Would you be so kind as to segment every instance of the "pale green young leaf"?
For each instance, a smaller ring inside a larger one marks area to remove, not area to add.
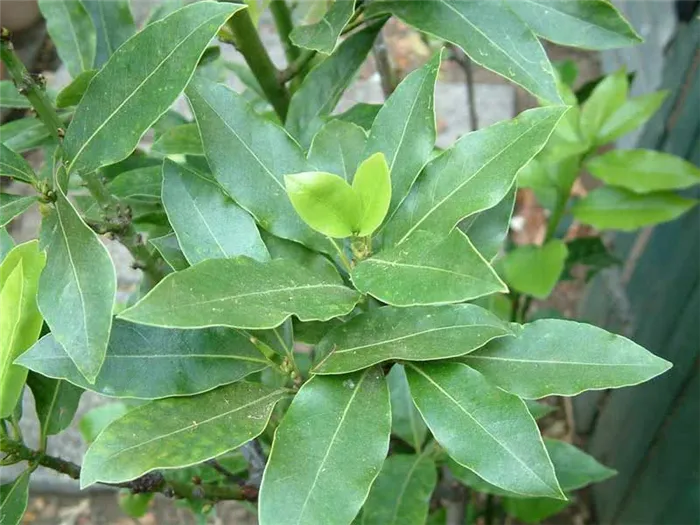
[[[36,175],[31,167],[22,156],[17,154],[3,143],[0,146],[0,175],[7,176],[19,181],[31,183],[37,179]]]
[[[486,0],[469,1],[449,0],[421,1],[380,0],[372,3],[366,10],[367,15],[389,12],[421,31],[456,44],[476,63],[503,76],[539,97],[555,102],[560,102],[552,67],[542,46],[536,36],[524,22],[510,10],[505,3]]]
[[[604,78],[594,89],[581,108],[580,125],[583,136],[589,140],[596,141],[605,125],[623,105],[627,99],[629,83],[625,69],[620,70]]]
[[[284,130],[269,120],[255,113],[242,97],[224,85],[218,85],[201,78],[195,78],[188,87],[186,92],[199,128],[207,160],[216,179],[233,199],[243,208],[252,214],[262,228],[279,237],[296,241],[321,251],[331,253],[333,249],[325,238],[306,225],[294,209],[285,190],[283,177],[288,174],[309,171],[309,166],[300,148]]]
[[[269,364],[247,337],[232,329],[216,328],[197,330],[180,330],[149,327],[126,322],[116,319],[114,323],[103,366],[94,384],[87,383],[65,351],[51,334],[44,336],[15,362],[29,369],[52,378],[62,379],[86,389],[111,397],[150,399],[197,394],[225,384],[240,380],[250,374],[266,368]]]
[[[291,99],[285,125],[290,134],[295,137],[304,149],[308,149],[314,135],[323,125],[323,119],[333,111],[343,93],[355,76],[371,49],[375,39],[384,22],[373,23],[344,40],[332,54],[311,70]]]
[[[359,511],[380,471],[388,450],[390,433],[390,410],[388,390],[380,369],[372,368],[359,373],[338,377],[314,377],[301,387],[278,428],[263,479],[260,493],[259,520],[261,525],[283,525],[305,523],[317,523],[327,525],[348,525]]]
[[[205,1],[191,4],[176,11],[164,19],[149,25],[122,45],[92,80],[65,135],[64,146],[69,173],[75,171],[85,173],[126,158],[137,146],[143,134],[166,112],[188,83],[203,52],[222,24],[243,5]],[[49,4],[54,4],[53,0],[45,0]]]
[[[354,13],[355,0],[335,0],[326,12],[321,20],[312,24],[298,26],[294,28],[290,35],[291,40],[296,46],[329,54],[333,52],[342,31]]]
[[[568,253],[566,245],[562,240],[554,239],[541,246],[531,245],[519,246],[506,254],[501,261],[504,277],[509,286],[520,292],[538,298],[543,299],[549,296],[556,285],[563,270]]]
[[[123,416],[128,412],[129,408],[124,402],[119,401],[115,401],[105,405],[101,405],[91,409],[80,419],[78,427],[83,438],[88,444],[95,440],[100,433],[110,424]]]
[[[20,525],[23,521],[28,502],[28,497],[29,481],[31,472],[28,468],[20,474],[14,481],[0,485],[0,516],[2,525]]]
[[[658,91],[626,100],[622,106],[616,109],[608,119],[606,119],[596,138],[596,144],[605,144],[611,142],[641,126],[655,114],[667,97],[669,91]]]
[[[572,396],[587,390],[595,390],[635,385],[646,381],[663,373],[671,367],[670,363],[652,354],[630,340],[591,325],[558,319],[543,319],[524,325],[523,329],[516,337],[495,341],[471,354],[463,357],[463,362],[482,373],[490,382],[507,391],[524,398],[535,399],[551,395]]]
[[[446,235],[463,219],[475,213],[493,207],[505,197],[513,184],[518,171],[542,149],[566,108],[550,106],[522,112],[517,118],[465,135],[451,148],[429,162],[400,207],[382,230],[384,246],[393,246],[403,241],[416,230],[424,230]]]
[[[492,339],[514,335],[508,325],[483,308],[469,304],[429,307],[399,308],[388,306],[360,314],[329,332],[316,347],[316,354],[324,357],[311,371],[318,374],[335,374],[352,372],[379,363],[390,360],[422,361],[451,358],[466,354],[480,348]]]
[[[93,68],[96,50],[96,34],[95,27],[90,16],[83,3],[79,0],[39,0],[39,7],[43,16],[46,20],[48,33],[61,59],[71,76],[75,78],[83,72]]]
[[[266,329],[278,326],[291,315],[295,315],[302,321],[325,320],[348,314],[360,299],[360,294],[344,285],[340,277],[332,278],[326,274],[320,275],[309,268],[304,267],[285,259],[278,259],[268,262],[260,262],[244,257],[232,259],[212,259],[167,276],[137,304],[121,313],[119,317],[141,324],[175,328],[201,328],[215,326],[224,326],[253,329]]]
[[[680,157],[659,151],[640,149],[633,150],[613,150],[592,158],[586,164],[586,168],[596,177],[613,186],[625,188],[636,193],[647,193],[663,190],[683,189],[700,184],[700,168]]]
[[[189,267],[189,263],[183,254],[176,236],[173,232],[158,238],[149,239],[149,241],[156,248],[167,264],[171,267],[173,271],[179,271]]]
[[[30,372],[27,378],[27,383],[33,394],[37,414],[40,425],[42,438],[60,433],[70,425],[77,409],[83,389],[63,380],[45,377],[34,372]]]
[[[359,225],[359,236],[369,236],[380,226],[386,215],[390,205],[392,186],[389,169],[384,153],[375,153],[360,164],[353,178],[352,188],[360,200],[362,216]]]
[[[436,135],[434,100],[434,91],[440,67],[442,53],[438,52],[422,67],[411,73],[403,80],[381,108],[373,122],[367,142],[365,158],[376,152],[382,152],[387,160],[391,176],[392,192],[389,219],[406,196],[433,151]]]
[[[536,424],[522,400],[493,386],[478,372],[460,363],[418,364],[411,363],[406,366],[413,399],[437,441],[455,461],[473,471],[489,482],[501,488],[526,496],[542,496],[565,499],[557,481],[554,470],[541,438]]]
[[[72,106],[78,105],[85,93],[93,77],[97,74],[98,70],[94,69],[91,69],[84,71],[72,80],[73,81],[61,90],[56,97],[56,107],[61,108],[66,108]],[[102,3],[111,3],[109,2],[99,2]]]
[[[358,290],[370,294],[383,302],[397,306],[406,306],[455,303],[473,299],[496,292],[504,292],[508,289],[484,258],[476,250],[468,238],[460,230],[453,230],[446,238],[434,232],[418,231],[402,244],[384,251],[356,265],[352,273],[352,280]]]
[[[548,40],[562,45],[596,50],[611,49],[634,45],[643,41],[612,3],[605,0],[572,1],[568,0],[508,0],[507,5],[538,35]]]
[[[198,128],[196,123],[187,123],[169,129],[159,136],[152,146],[152,151],[166,155],[188,155],[203,156],[204,152]]]
[[[107,184],[107,187],[114,196],[124,200],[154,203],[161,203],[161,191],[163,184],[163,170],[161,165],[152,166],[137,168],[120,173]]]
[[[413,455],[397,454],[387,458],[378,477],[373,485],[362,511],[360,525],[424,525],[428,514],[431,496],[437,482],[437,470],[434,461],[425,455]]]
[[[16,108],[21,109],[30,108],[31,104],[27,98],[19,92],[13,81],[9,80],[2,80],[0,83],[0,108]]]
[[[112,54],[127,40],[136,32],[136,28],[129,4],[129,0],[81,0],[91,17],[96,31],[96,51],[94,65],[98,69],[104,65]]]
[[[163,165],[163,175],[162,198],[164,207],[178,240],[179,245],[189,263],[193,265],[204,260],[216,258],[227,258],[245,255],[260,261],[270,260],[269,254],[261,238],[253,218],[226,195],[217,184],[185,166],[166,159]]]
[[[506,196],[495,206],[471,216],[460,223],[458,228],[469,238],[475,249],[490,263],[498,254],[507,236],[515,204],[517,187],[514,183]]]
[[[234,449],[253,439],[265,429],[274,406],[285,394],[285,390],[273,390],[255,383],[237,382],[196,396],[161,399],[137,407],[105,428],[90,446],[84,458],[80,481],[81,489],[100,481],[115,483],[131,480],[153,470],[183,467],[201,463]]]
[[[365,130],[353,123],[334,119],[325,124],[314,137],[308,153],[308,160],[311,165],[318,170],[339,175],[349,183],[351,183],[358,166],[363,158],[367,136]]]
[[[386,377],[390,394],[392,421],[392,433],[411,445],[419,453],[427,436],[427,427],[413,401],[405,371],[404,366],[399,364],[394,364]]]
[[[24,212],[36,202],[37,202],[38,198],[34,196],[13,195],[13,194],[0,193],[0,227],[3,227],[16,217]]]
[[[116,294],[116,272],[108,251],[99,238],[82,220],[59,186],[56,186],[56,200],[51,214],[43,218],[41,235],[42,245],[46,246],[47,262],[39,282],[38,302],[39,308],[57,341],[63,346],[81,372],[90,383],[94,382],[104,359],[112,323],[112,311]]]
[[[596,189],[574,204],[572,211],[574,218],[583,223],[591,225],[601,230],[614,229],[630,231],[676,219],[698,204],[698,200],[682,197],[672,191],[662,191],[643,194],[639,194],[622,188],[608,187],[602,187]]]

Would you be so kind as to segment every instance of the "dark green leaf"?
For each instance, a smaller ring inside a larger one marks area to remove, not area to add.
[[[515,183],[504,198],[495,206],[471,216],[459,224],[460,230],[465,233],[477,251],[488,261],[492,261],[498,254],[507,236],[515,204],[517,189]]]
[[[522,293],[538,298],[543,299],[549,296],[556,285],[563,270],[567,256],[567,246],[562,240],[554,239],[549,241],[544,246],[529,245],[517,247],[505,255],[501,261],[504,277],[509,286]]]
[[[565,265],[565,278],[570,278],[572,268],[577,265],[583,265],[589,267],[588,277],[590,277],[599,271],[608,267],[621,264],[621,261],[608,250],[601,238],[597,237],[581,237],[570,240],[566,242],[568,253]]]
[[[25,96],[19,93],[13,81],[9,80],[2,80],[0,83],[0,108],[30,108],[31,104]]]
[[[392,191],[390,173],[385,156],[381,153],[375,153],[360,164],[353,178],[352,189],[359,198],[361,206],[361,215],[359,231],[359,236],[369,236],[379,227],[387,213],[390,203]]]
[[[10,235],[5,228],[0,228],[0,263],[3,262],[6,257],[15,245],[14,241]]]
[[[0,193],[0,228],[6,225],[14,218],[23,213],[33,204],[39,200],[34,196],[28,196]]]
[[[90,15],[96,30],[96,54],[94,64],[95,68],[100,68],[118,48],[136,32],[136,27],[129,6],[129,0],[81,0]]]
[[[63,380],[49,378],[31,371],[27,378],[27,383],[33,394],[42,437],[57,434],[68,428],[72,421],[78,406],[83,389]],[[70,361],[67,355],[66,359]],[[76,374],[80,375],[76,370]]]
[[[553,64],[559,77],[564,84],[571,88],[572,88],[579,74],[578,66],[575,60],[571,59],[567,59],[555,62]]]
[[[418,231],[402,244],[384,251],[358,264],[352,272],[352,281],[360,291],[368,293],[386,303],[398,306],[407,306],[461,302],[500,291],[505,292],[507,288],[494,271],[473,246],[467,237],[460,230],[455,230],[445,238],[432,232]]]
[[[344,112],[333,116],[333,118],[344,122],[348,122],[359,126],[366,131],[370,130],[377,115],[383,106],[382,104],[357,103]]]
[[[360,127],[352,123],[339,120],[330,120],[315,136],[311,144],[307,160],[319,171],[323,171],[339,175],[349,183],[351,183],[358,166],[363,159],[363,155],[367,138],[366,132]]]
[[[121,199],[157,203],[161,203],[161,191],[163,179],[162,167],[159,165],[139,168],[138,168],[121,173],[109,182],[107,187],[113,195]]]
[[[599,144],[605,144],[614,140],[636,129],[652,117],[660,107],[668,95],[668,91],[658,91],[629,99],[610,116],[604,123],[598,134],[596,142]]]
[[[36,118],[29,117],[8,122],[0,126],[0,135],[5,146],[18,154],[20,154],[35,148],[49,143],[53,140],[48,129],[42,121]]]
[[[72,106],[78,105],[88,87],[89,84],[98,71],[95,69],[90,69],[85,71],[84,71],[74,78],[73,81],[59,92],[56,98],[56,106],[59,108],[66,108]],[[100,1],[99,3],[112,3],[110,2],[104,2]]]
[[[399,364],[394,364],[386,377],[390,394],[392,418],[392,433],[414,447],[416,452],[420,452],[427,435],[427,427],[413,401],[405,371],[404,366]]]
[[[618,472],[599,463],[596,459],[570,444],[563,441],[551,439],[544,439],[545,445],[554,465],[557,477],[563,490],[570,491],[582,488],[591,484],[601,482],[613,476]]]
[[[126,158],[137,146],[141,137],[167,110],[186,86],[202,53],[222,24],[235,12],[245,6],[205,1],[192,4],[180,9],[161,21],[151,24],[131,38],[114,53],[108,62],[91,81],[66,134],[64,145],[69,172],[75,171],[85,173]],[[51,6],[55,3],[51,0],[44,0]]]
[[[317,275],[326,275],[330,280],[338,279],[339,275],[337,270],[333,263],[325,256],[309,249],[300,244],[277,237],[263,231],[261,235],[272,259],[278,259],[289,260],[312,271]]]
[[[564,509],[571,505],[571,501],[565,501],[549,498],[507,498],[503,498],[503,506],[506,512],[510,515],[525,523],[532,524],[536,524],[549,517],[559,513]]]
[[[341,279],[314,273],[312,269],[303,267],[282,258],[263,263],[244,257],[232,259],[214,259],[202,262],[195,266],[167,276],[137,304],[121,313],[120,317],[137,323],[176,328],[199,328],[213,326],[225,326],[255,329],[264,329],[276,327],[293,314],[303,321],[314,320],[326,320],[349,313],[361,297],[358,293],[344,286]]]
[[[183,467],[200,463],[234,449],[253,439],[265,429],[274,406],[286,393],[282,390],[272,390],[257,384],[238,382],[195,396],[156,400],[133,409],[104,429],[88,449],[83,462],[80,483],[82,489],[99,481],[116,483],[130,480],[156,469]]]
[[[542,319],[525,325],[518,336],[491,343],[487,346],[462,358],[465,363],[479,371],[491,382],[507,391],[524,398],[535,399],[550,395],[572,396],[587,390],[594,390],[636,385],[663,373],[671,367],[671,363],[657,357],[630,340],[591,325],[566,320]]]
[[[272,449],[264,475],[260,495],[259,518],[261,525],[281,525],[305,523],[315,523],[327,525],[347,525],[353,520],[365,500],[373,482],[378,475],[388,450],[390,431],[390,411],[388,389],[380,369],[372,368],[356,374],[339,377],[314,377],[300,389],[276,432]]]
[[[149,399],[197,394],[239,380],[252,373],[262,370],[270,364],[260,353],[247,337],[232,329],[216,328],[197,330],[182,330],[148,327],[115,320],[103,366],[94,384],[89,384],[81,375],[64,350],[49,333],[16,361],[20,364],[45,376],[66,380],[81,387],[107,396]]]
[[[193,123],[189,123],[173,127],[164,132],[154,143],[152,147],[152,151],[166,155],[191,155],[202,156],[204,153],[197,124]]]
[[[30,470],[25,470],[12,482],[0,485],[0,516],[2,525],[21,525],[26,510],[28,501],[28,494],[30,474]]]
[[[328,333],[316,347],[316,353],[325,358],[313,368],[313,373],[332,374],[352,372],[384,361],[393,360],[423,361],[456,357],[473,351],[495,338],[514,335],[508,325],[486,310],[474,305],[464,304],[433,307],[398,308],[387,306],[361,314]]]
[[[155,495],[154,493],[148,493],[134,494],[128,489],[121,489],[118,502],[120,507],[124,512],[124,513],[133,518],[139,518],[144,516],[148,510],[151,501]]]
[[[538,402],[531,400],[525,400],[526,405],[535,420],[537,420],[557,410],[556,407],[542,402]],[[565,491],[567,487],[562,486]],[[555,471],[556,469],[556,463],[555,465]],[[560,481],[561,484],[561,478]]]
[[[189,263],[182,252],[176,236],[173,232],[164,236],[148,240],[152,244],[153,244],[166,262],[174,271],[179,271],[189,267]]]
[[[435,438],[453,459],[496,486],[527,496],[543,496],[565,499],[557,481],[553,467],[540,436],[537,426],[522,400],[489,384],[481,374],[462,364],[457,363],[423,364],[407,364],[407,373],[413,398]]]
[[[22,156],[13,151],[3,143],[0,146],[0,175],[7,176],[19,181],[31,183],[36,180],[36,175],[30,166]]]
[[[341,32],[352,16],[354,11],[355,0],[335,0],[321,20],[313,24],[300,26],[294,28],[290,35],[292,42],[297,46],[307,49],[316,50],[322,53],[331,54],[334,50]]]

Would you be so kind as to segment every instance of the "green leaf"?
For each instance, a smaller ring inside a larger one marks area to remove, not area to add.
[[[360,127],[366,131],[370,130],[377,115],[384,105],[382,104],[373,104],[360,102],[354,105],[344,112],[339,114],[333,115],[333,119],[354,124]]]
[[[89,411],[81,418],[78,426],[82,436],[86,443],[90,443],[95,440],[100,433],[110,424],[123,416],[128,412],[129,408],[126,404],[120,401],[110,403],[93,408]]]
[[[280,525],[306,523],[315,523],[327,525],[348,525],[359,511],[369,492],[370,487],[379,473],[388,450],[390,431],[390,410],[388,390],[380,369],[372,368],[356,374],[339,377],[314,377],[301,387],[277,430],[263,479],[260,493],[259,520],[261,525]]]
[[[15,245],[14,241],[8,232],[6,228],[0,228],[0,263],[2,263],[6,257]]]
[[[475,249],[490,263],[498,254],[507,236],[515,204],[517,187],[515,183],[506,195],[496,206],[473,215],[460,223],[458,228],[469,238]]]
[[[436,136],[434,101],[434,91],[440,66],[442,53],[438,52],[422,67],[411,73],[404,79],[378,112],[369,134],[365,158],[376,152],[383,153],[388,163],[391,176],[392,191],[389,220],[400,204],[404,199],[433,152]]]
[[[570,444],[563,441],[545,438],[544,442],[555,468],[556,474],[563,490],[570,491],[582,488],[591,484],[600,482],[615,476],[617,472],[599,463],[596,459]]]
[[[235,12],[241,9],[242,5],[204,1],[192,4],[176,11],[163,20],[151,24],[124,43],[91,81],[68,129],[64,142],[68,171],[86,173],[126,158],[137,146],[141,137],[175,101],[189,81],[202,53],[223,23]],[[50,5],[59,4],[51,0],[43,0]]]
[[[473,214],[493,207],[505,197],[513,184],[518,170],[541,150],[566,108],[549,106],[523,112],[514,120],[503,122],[464,136],[451,148],[429,162],[404,201],[382,231],[385,246],[395,245],[403,241],[416,230],[423,230],[445,235],[461,220]],[[405,2],[407,6],[418,2]]]
[[[152,147],[152,151],[166,155],[188,155],[203,156],[204,152],[197,125],[196,123],[188,123],[173,127],[164,132],[154,143]]]
[[[161,165],[133,169],[122,173],[118,175],[108,183],[107,187],[112,194],[120,199],[143,202],[161,203],[161,189],[163,185],[163,169]]]
[[[682,197],[673,192],[667,191],[654,192],[641,195],[622,188],[608,187],[599,187],[574,204],[572,211],[574,218],[581,222],[591,225],[598,229],[617,229],[625,231],[632,231],[642,227],[654,225],[675,219],[697,205],[697,200]]]
[[[148,240],[156,248],[167,264],[175,271],[183,270],[189,267],[189,263],[182,252],[176,236],[173,232],[164,236]]]
[[[599,137],[604,126],[625,103],[628,94],[629,84],[626,71],[622,69],[604,78],[594,89],[582,107],[580,121],[581,131],[586,139],[595,140]]]
[[[504,498],[502,502],[504,510],[510,515],[527,524],[536,524],[547,518],[559,513],[566,508],[571,505],[571,501],[563,501],[550,498]]]
[[[359,236],[369,236],[380,226],[388,211],[391,198],[392,187],[389,169],[384,154],[380,153],[375,153],[360,164],[353,179],[352,188],[360,200],[362,213],[360,223]]]
[[[463,304],[433,307],[397,308],[389,306],[376,309],[356,316],[347,322],[328,333],[316,347],[316,354],[324,357],[311,372],[321,374],[336,374],[356,371],[378,363],[390,360],[422,361],[451,358],[466,354],[480,348],[492,339],[514,335],[508,325],[486,310],[474,305]]]
[[[31,471],[26,469],[12,482],[0,485],[0,516],[2,519],[2,525],[20,525],[27,507],[28,497],[29,482]]]
[[[316,320],[326,320],[349,313],[361,297],[357,292],[344,286],[341,279],[315,273],[312,269],[300,266],[284,259],[279,259],[263,263],[243,257],[232,259],[216,259],[205,261],[185,270],[167,276],[137,304],[121,313],[120,317],[137,323],[176,328],[200,328],[212,326],[225,326],[254,329],[266,329],[276,327],[293,314],[303,321]]]
[[[557,409],[556,407],[548,404],[531,400],[525,400],[526,405],[531,414],[535,420],[537,420],[556,411]],[[562,486],[565,491],[567,487]],[[556,463],[555,465],[555,471],[556,469]],[[559,480],[561,485],[561,478],[560,480]]]
[[[46,260],[44,253],[39,250],[37,241],[30,241],[13,248],[4,258],[0,267],[0,309],[3,313],[0,317],[0,419],[9,417],[20,397],[27,375],[27,369],[12,363],[15,359],[28,349],[36,340],[40,333],[43,321],[38,309],[36,299],[39,277]]]
[[[0,227],[7,225],[12,220],[19,215],[23,213],[33,204],[39,199],[34,196],[28,196],[0,193]]]
[[[566,242],[568,254],[565,263],[565,275],[561,278],[571,278],[571,270],[577,265],[583,265],[589,267],[587,275],[588,280],[599,271],[608,267],[621,264],[622,262],[608,250],[600,237],[595,236],[593,237],[579,237]]]
[[[652,117],[657,111],[668,95],[668,91],[658,91],[629,99],[610,116],[604,123],[598,134],[596,141],[599,144],[605,144],[611,142],[636,129]]]
[[[119,506],[125,514],[133,518],[139,518],[144,516],[148,510],[151,501],[155,495],[154,493],[140,493],[134,494],[128,489],[121,489],[120,491],[118,500]]]
[[[318,170],[339,175],[349,183],[351,183],[358,166],[362,160],[367,138],[366,132],[358,125],[340,120],[331,120],[315,135],[311,144],[308,155],[308,162]]]
[[[363,508],[359,525],[424,525],[427,518],[431,496],[437,482],[437,473],[435,463],[429,457],[422,455],[407,455],[402,454],[389,456],[384,463],[382,469],[373,486]]]
[[[187,95],[198,124],[207,160],[216,179],[233,199],[243,208],[252,214],[262,228],[279,237],[296,241],[322,251],[331,252],[332,248],[326,239],[305,224],[294,209],[285,191],[283,177],[288,174],[309,171],[309,166],[300,148],[284,130],[269,120],[255,113],[242,97],[223,85],[218,85],[201,78],[195,78],[187,88]]]
[[[59,186],[56,186],[56,200],[51,214],[44,217],[41,232],[42,245],[46,246],[47,262],[39,282],[38,302],[39,308],[57,341],[64,347],[80,371],[90,383],[94,382],[104,359],[112,323],[112,311],[116,294],[116,272],[108,251],[98,237],[82,220]]]
[[[567,46],[600,50],[617,48],[634,45],[642,42],[641,38],[613,5],[605,0],[572,1],[568,0],[508,0],[507,5],[538,35],[550,41]]]
[[[323,275],[332,280],[338,279],[339,275],[336,267],[328,258],[321,254],[305,247],[300,244],[277,237],[263,231],[261,235],[272,259],[276,259],[291,260],[299,266],[303,266],[317,275]]]
[[[34,398],[38,418],[40,425],[42,439],[49,435],[58,434],[70,426],[77,409],[83,389],[63,380],[49,378],[31,371],[27,378],[27,383],[31,390]]]
[[[93,67],[96,50],[96,31],[88,11],[80,0],[39,0],[39,7],[47,23],[47,30],[53,42],[62,61],[70,74],[74,78]]]
[[[384,251],[357,264],[352,273],[352,280],[358,290],[370,294],[383,302],[397,306],[408,306],[432,304],[443,304],[461,302],[500,291],[505,292],[507,288],[494,271],[473,246],[467,237],[460,230],[455,230],[445,238],[432,232],[418,231],[402,244]]]
[[[23,157],[12,150],[3,143],[0,146],[0,175],[8,176],[16,180],[32,184],[37,178],[33,170]]]
[[[530,245],[517,247],[505,255],[501,261],[505,280],[511,287],[520,292],[538,298],[543,299],[549,296],[556,285],[563,270],[568,253],[566,244],[562,240],[552,239],[542,246]]]
[[[335,0],[321,20],[313,24],[298,26],[294,28],[290,35],[291,41],[297,46],[307,49],[316,50],[322,53],[329,54],[333,52],[342,31],[354,13],[355,0]]]
[[[515,337],[492,342],[487,346],[462,358],[465,363],[482,373],[490,382],[507,391],[524,398],[535,399],[551,395],[571,396],[586,391],[636,385],[663,373],[671,367],[670,363],[652,354],[630,340],[591,325],[566,320],[544,319],[524,325],[523,330]]]
[[[98,0],[81,0],[90,15],[96,30],[96,54],[94,64],[95,68],[101,68],[115,51],[137,31],[129,5],[129,0],[112,0],[108,1]]]
[[[269,260],[269,254],[262,240],[252,217],[225,195],[217,184],[185,166],[166,159],[163,165],[163,183],[162,194],[163,202],[170,224],[173,226],[180,248],[191,265],[209,259],[234,257],[240,255],[245,255],[260,261]]]
[[[333,53],[310,71],[299,88],[294,94],[291,99],[285,125],[290,134],[295,137],[304,149],[308,148],[314,135],[323,125],[323,118],[332,112],[346,89],[365,60],[384,21],[380,21],[370,25],[346,39]]]
[[[411,1],[390,0],[377,0],[365,10],[367,16],[388,11],[421,31],[456,44],[476,63],[509,79],[537,96],[553,102],[561,102],[557,91],[552,67],[542,46],[530,28],[503,3],[480,0],[466,2],[457,0]]]
[[[23,366],[48,377],[66,380],[81,387],[107,396],[151,399],[198,394],[226,384],[241,380],[248,375],[266,368],[270,363],[265,359],[247,337],[232,329],[214,328],[198,330],[176,330],[142,326],[118,320],[114,324],[103,366],[94,384],[88,383],[53,336],[49,334],[40,339],[32,348],[21,356],[17,362]]]
[[[420,452],[427,436],[427,427],[413,401],[405,371],[404,366],[399,364],[394,364],[386,377],[390,394],[392,421],[392,433],[414,447],[416,452]]]
[[[48,129],[42,121],[36,118],[29,117],[11,121],[0,126],[0,135],[5,146],[18,154],[20,154],[53,141]]]
[[[677,156],[653,150],[636,149],[634,150],[613,150],[592,158],[586,164],[586,168],[596,177],[610,185],[627,189],[637,193],[648,193],[661,190],[669,190],[686,188],[700,184],[700,168]]]
[[[413,399],[437,441],[455,461],[473,471],[488,482],[504,489],[528,496],[542,496],[565,499],[557,481],[554,470],[541,438],[536,424],[522,400],[489,384],[481,374],[463,364],[453,363],[427,364],[407,364],[407,373]]]
[[[294,208],[301,218],[313,229],[328,237],[343,238],[359,235],[361,229],[363,210],[362,203],[359,196],[345,180],[338,175],[322,172],[304,172],[285,176],[286,191]]]
[[[56,98],[56,107],[61,108],[66,108],[72,106],[78,105],[85,93],[93,77],[97,74],[98,70],[94,69],[89,69],[81,73],[69,84],[59,92]]]
[[[99,481],[115,483],[131,480],[153,470],[183,467],[201,463],[234,449],[255,438],[265,429],[274,406],[286,393],[282,390],[273,390],[254,383],[238,382],[196,396],[156,400],[133,409],[104,429],[91,445],[84,458],[80,480],[81,490]]]
[[[0,108],[18,108],[22,109],[27,108],[32,108],[31,104],[25,96],[19,93],[19,92],[13,81],[9,80],[2,80],[0,83]]]

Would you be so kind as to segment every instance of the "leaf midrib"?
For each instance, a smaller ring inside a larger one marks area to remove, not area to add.
[[[649,367],[654,365],[651,363],[610,363],[590,362],[568,361],[541,360],[523,359],[505,357],[468,355],[467,359],[477,359],[498,361],[515,362],[542,365],[568,365],[579,366],[618,367]]]

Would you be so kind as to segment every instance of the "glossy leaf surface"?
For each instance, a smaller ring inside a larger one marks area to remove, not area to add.
[[[501,261],[506,282],[517,291],[543,299],[550,295],[557,283],[564,267],[568,251],[565,243],[557,239],[553,239],[542,246],[530,245],[517,247],[505,255]]]
[[[355,0],[335,0],[331,5],[320,21],[308,25],[296,26],[290,35],[291,40],[296,46],[308,49],[316,50],[322,53],[329,54],[333,52],[341,32],[352,16],[354,11]]]

